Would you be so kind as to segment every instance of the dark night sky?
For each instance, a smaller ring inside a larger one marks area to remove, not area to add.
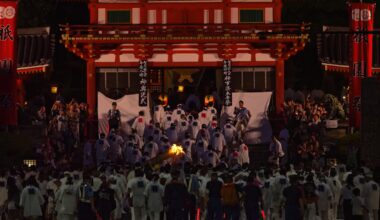
[[[74,24],[87,24],[89,20],[89,15],[86,3],[54,0],[19,0],[19,16],[18,23],[20,27],[50,26],[57,37],[57,42],[59,34],[58,25],[67,23]],[[348,13],[346,0],[283,0],[284,4],[283,11],[283,23],[295,23],[310,22],[312,25],[311,33],[318,33],[323,25],[340,26],[348,26]],[[311,41],[305,49],[286,63],[286,85],[292,87],[301,88],[305,86],[309,88],[318,88],[322,87],[323,75],[317,55],[315,40],[315,35],[311,34]],[[78,99],[83,99],[85,90],[85,62],[65,50],[61,44],[57,43],[55,57],[54,67],[54,71],[51,76],[51,80],[64,86],[68,97],[76,93]],[[376,21],[379,21],[380,10],[377,10],[376,17]],[[374,23],[378,27],[380,22]],[[363,1],[366,2],[376,2],[374,1]]]

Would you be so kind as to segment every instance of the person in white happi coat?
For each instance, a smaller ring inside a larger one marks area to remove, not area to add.
[[[139,148],[135,145],[132,153],[131,160],[131,164],[135,164],[140,162],[142,157],[142,154]]]
[[[367,174],[368,181],[364,184],[363,189],[363,194],[364,202],[365,206],[368,211],[366,220],[367,219],[376,220],[380,219],[378,217],[379,205],[380,195],[380,191],[379,184],[374,181],[373,178],[372,174],[370,173],[371,174]]]
[[[154,158],[158,155],[159,151],[159,149],[158,144],[152,139],[154,139],[153,136],[151,136],[148,138],[148,142],[145,144],[144,151],[144,152],[148,152],[148,154],[150,158]]]
[[[270,159],[272,163],[278,166],[280,165],[281,160],[285,155],[284,151],[283,150],[281,142],[273,135],[272,137],[272,141],[269,147],[269,150],[271,153]]]
[[[163,204],[164,188],[159,182],[159,176],[158,174],[154,174],[151,182],[148,183],[145,190],[145,193],[147,201],[147,207],[148,215],[150,220],[159,220],[160,218],[160,214],[163,210]]]
[[[57,211],[57,220],[76,220],[77,200],[78,186],[74,185],[74,182],[72,177],[71,176],[67,178],[65,183],[61,186],[57,193],[56,198],[58,208]]]
[[[189,124],[185,115],[181,115],[181,119],[178,122],[178,135],[179,141],[183,140],[185,137],[185,133],[188,132],[189,128]]]
[[[236,140],[237,134],[238,136],[237,130],[232,123],[232,121],[231,120],[227,120],[227,123],[224,125],[223,130],[223,134],[225,138],[226,142],[226,144],[230,146]]]
[[[166,114],[165,115],[165,111],[164,108],[162,104],[158,105],[157,104],[154,108],[153,118],[154,122],[154,123],[158,123],[161,124]]]
[[[222,154],[224,151],[226,156],[227,156],[227,152],[225,151],[226,145],[226,141],[223,134],[221,133],[220,128],[216,128],[214,133],[212,135],[211,140],[211,144],[213,148],[220,158]]]
[[[197,136],[200,129],[201,129],[201,125],[198,120],[195,120],[195,119],[191,122],[189,130],[191,137],[191,138],[195,140]]]
[[[41,207],[44,203],[44,199],[40,191],[37,187],[38,183],[36,182],[35,177],[31,177],[27,180],[27,184],[26,186],[22,191],[20,197],[19,205],[23,210],[23,214],[24,218],[28,219],[32,219],[41,217],[42,215],[42,209]]]
[[[149,137],[153,135],[155,129],[155,125],[154,125],[153,121],[149,121],[151,122],[146,126],[144,133],[143,138],[144,143],[147,142],[148,138]]]
[[[214,116],[210,122],[208,128],[208,129],[211,136],[214,132],[217,127],[218,129],[218,121],[216,117]]]
[[[186,115],[186,114],[182,107],[183,107],[182,104],[178,104],[176,109],[174,110],[173,110],[172,114],[172,118],[173,122],[179,122],[181,118],[182,115]]]
[[[135,160],[133,158],[134,144],[133,142],[126,142],[125,146],[123,150],[123,157],[126,163],[131,164],[133,164],[133,160]]]
[[[185,139],[183,139],[181,144],[185,152],[185,157],[186,157],[185,161],[192,161],[192,154],[195,142],[194,140],[190,138],[190,134],[188,133],[185,134]]]
[[[146,118],[145,120],[145,115],[144,111],[140,111],[139,114],[139,115],[134,121],[132,125],[132,129],[136,131],[139,137],[142,138],[144,134],[145,128],[147,125]]]
[[[250,162],[249,153],[249,149],[247,145],[241,141],[241,143],[239,147],[240,158],[241,164],[249,164]]]
[[[330,176],[331,177],[327,178],[327,183],[329,186],[331,190],[333,198],[332,197],[331,204],[332,207],[330,215],[330,219],[337,219],[337,215],[339,202],[341,196],[341,192],[342,186],[340,180],[339,182],[339,177],[338,177],[336,168],[331,168],[330,171]]]
[[[116,133],[112,132],[109,137],[109,142],[110,146],[109,153],[109,159],[113,162],[115,162],[122,158],[122,150],[124,143],[124,141],[122,137]]]
[[[170,112],[166,112],[166,114],[162,122],[162,126],[161,126],[163,130],[168,130],[166,129],[170,128],[171,124],[175,122],[174,121]]]
[[[207,111],[207,107],[205,107],[202,111],[198,113],[198,120],[200,123],[201,124],[206,124],[204,125],[208,126],[210,122],[212,119],[212,118],[209,114],[208,109]]]
[[[149,182],[145,179],[143,171],[139,169],[135,169],[135,177],[130,180],[127,187],[128,188],[127,195],[132,197],[133,214],[134,220],[142,220],[146,218],[146,203],[145,190],[148,183]]]
[[[114,176],[110,176],[109,183],[110,181],[110,187],[114,192],[114,197],[116,204],[116,208],[112,211],[111,215],[114,220],[117,220],[122,218],[123,204],[123,198],[124,200],[123,194],[123,190],[119,184],[118,186],[118,182],[116,177]]]
[[[209,143],[210,143],[211,136],[210,135],[209,130],[208,130],[206,125],[204,124],[203,124],[201,129],[199,131],[196,138],[197,141],[200,137],[201,138],[205,140]]]
[[[192,122],[196,120],[192,114],[188,114],[187,117],[187,119],[186,119],[189,124],[190,126]]]
[[[272,219],[271,216],[271,211],[270,211],[272,200],[272,191],[274,179],[270,171],[265,171],[264,173],[264,177],[263,181],[264,183],[262,189],[261,187],[262,192],[263,202],[263,210],[267,219]]]
[[[207,150],[204,152],[203,157],[203,162],[205,165],[214,167],[220,162],[218,154],[214,151],[211,145],[209,145]]]
[[[162,137],[162,132],[160,128],[156,126],[153,132],[153,141],[158,144],[160,143],[161,135]]]
[[[198,162],[201,161],[202,161],[203,156],[205,151],[207,150],[208,144],[207,140],[200,138],[199,140],[198,138],[195,144],[195,148],[194,146],[195,149]]]
[[[272,191],[271,216],[273,220],[281,220],[281,213],[284,213],[283,209],[281,205],[282,204],[284,200],[283,191],[289,184],[289,182],[287,178],[283,172],[281,175],[277,176],[274,180]]]
[[[172,123],[169,129],[166,130],[166,134],[168,138],[170,144],[174,144],[178,142],[178,131],[177,127],[175,123]]]
[[[132,133],[132,134],[127,137],[129,138],[125,141],[130,141],[135,142],[133,143],[139,147],[139,149],[142,149],[143,145],[143,141],[141,137],[140,139],[140,137],[134,129]]]
[[[318,199],[318,209],[321,220],[329,220],[328,213],[333,197],[333,195],[330,188],[328,184],[327,185],[324,179],[317,185],[317,194],[319,198]]]
[[[170,144],[168,138],[165,136],[164,135],[161,139],[161,142],[159,146],[159,152],[162,153],[166,153],[170,148]]]
[[[97,140],[95,144],[96,156],[96,161],[98,166],[103,163],[106,162],[108,156],[109,148],[110,150],[110,145],[106,139],[104,133],[101,133],[100,135],[100,139]]]
[[[217,117],[218,112],[217,111],[215,107],[210,103],[209,108],[208,106],[207,110],[209,117],[214,118],[212,117]]]
[[[360,191],[360,192],[362,196],[363,191],[363,187],[365,183],[365,177],[363,173],[364,173],[362,169],[359,169],[359,173],[355,176],[353,180],[354,184]]]

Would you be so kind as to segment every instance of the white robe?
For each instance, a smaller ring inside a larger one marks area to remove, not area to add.
[[[149,212],[161,212],[163,209],[163,203],[164,189],[162,185],[156,182],[151,182],[146,186],[145,193],[147,200],[147,208]]]
[[[241,164],[248,163],[249,165],[250,161],[249,154],[249,149],[247,145],[243,143],[239,147],[239,152],[240,154],[239,159],[241,163]]]
[[[142,138],[143,137],[146,125],[147,124],[145,119],[144,116],[138,116],[134,121],[132,125],[132,129],[136,130],[137,133],[140,138]]]
[[[24,208],[23,209],[23,216],[26,217],[35,217],[42,216],[42,211],[41,206],[44,202],[44,198],[41,194],[39,189],[33,186],[26,186],[22,191],[21,193],[19,205]],[[33,193],[29,191],[34,191],[34,193]]]
[[[162,105],[157,105],[154,110],[153,117],[154,123],[159,123],[161,124],[165,116],[165,111]]]
[[[66,185],[66,184],[62,186],[61,187],[57,193],[56,200],[59,205],[59,207],[57,210],[58,215],[74,215],[77,209],[77,187],[74,185]]]
[[[236,138],[238,134],[237,131],[237,130],[232,124],[228,123],[225,126],[224,124],[223,133],[226,140],[227,144],[231,145]]]
[[[226,146],[226,141],[223,134],[220,132],[215,132],[212,137],[211,140],[211,144],[214,150],[216,150],[219,157],[220,157],[223,151],[225,146]]]

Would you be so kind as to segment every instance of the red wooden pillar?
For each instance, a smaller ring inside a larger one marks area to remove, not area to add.
[[[96,88],[96,78],[95,67],[95,63],[93,59],[89,59],[88,61],[87,59],[87,67],[86,84],[87,82],[86,92],[87,102],[89,109],[88,108],[89,114],[89,119],[95,119],[95,112],[97,99]]]
[[[273,18],[274,23],[281,23],[282,13],[282,9],[283,5],[282,0],[276,0],[274,5]]]
[[[275,74],[276,74],[275,80],[276,88],[275,92],[276,94],[275,101],[276,99],[276,112],[277,114],[281,113],[283,109],[283,105],[285,100],[284,98],[285,88],[284,83],[285,85],[284,72],[284,59],[280,58],[278,58],[276,62],[276,70]]]
[[[16,80],[17,92],[17,97],[16,102],[19,103],[20,106],[24,106],[25,102],[25,93],[23,80],[21,78],[17,78]]]

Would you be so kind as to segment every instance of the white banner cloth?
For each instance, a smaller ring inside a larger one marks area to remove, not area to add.
[[[138,94],[126,95],[121,98],[117,100],[110,99],[100,92],[98,92],[98,124],[99,134],[103,132],[103,133],[108,134],[108,122],[107,115],[112,106],[112,102],[116,102],[119,110],[121,114],[122,129],[128,133],[127,129],[128,129],[127,121],[131,125],[133,121],[138,115],[139,111],[144,111],[145,115],[146,121],[149,122],[151,118],[150,114],[149,103],[149,98],[147,107],[141,107],[137,104],[139,103],[139,98]]]
[[[223,123],[227,117],[234,117],[234,108],[238,106],[240,100],[244,101],[244,106],[251,112],[251,116],[244,138],[245,143],[250,145],[253,144],[269,143],[271,141],[272,133],[272,129],[267,114],[270,103],[272,92],[250,92],[252,93],[244,92],[238,92],[232,94],[232,106],[228,107],[223,107],[221,118]]]

